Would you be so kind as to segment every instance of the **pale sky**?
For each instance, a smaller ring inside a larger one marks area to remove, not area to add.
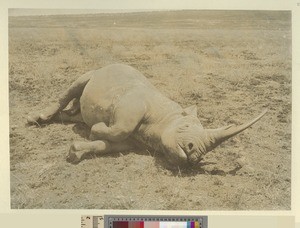
[[[120,13],[139,12],[153,11],[157,11],[159,10],[149,9],[140,9],[136,10],[130,9],[124,9],[118,10],[114,9],[112,10],[106,9],[108,10],[98,9],[9,9],[8,12],[9,12],[9,16],[23,16],[42,15],[57,15],[76,14],[87,14],[106,13]]]

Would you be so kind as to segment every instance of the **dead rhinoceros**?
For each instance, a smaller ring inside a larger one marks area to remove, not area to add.
[[[113,151],[117,151],[128,150],[132,145],[132,140],[142,143],[153,149],[163,153],[171,164],[177,165],[190,164],[197,164],[201,159],[201,157],[227,139],[246,129],[260,119],[266,113],[264,112],[248,123],[238,126],[228,126],[216,129],[204,129],[197,117],[196,106],[194,106],[184,109],[178,104],[165,96],[161,93],[138,71],[130,66],[119,64],[113,64],[94,71],[88,72],[75,81],[64,93],[55,104],[45,110],[40,114],[34,115],[28,118],[28,123],[46,123],[58,117],[65,121],[81,121],[91,127],[90,142],[75,142],[71,145],[69,153],[67,158],[70,162],[77,163],[88,153],[104,154]],[[63,110],[75,97],[75,101],[72,108],[68,111]]]

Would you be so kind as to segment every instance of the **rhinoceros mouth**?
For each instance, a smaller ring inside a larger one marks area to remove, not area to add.
[[[188,152],[184,149],[186,148],[180,145],[178,145],[181,151],[185,153],[187,157],[188,162],[192,163],[193,164],[197,164],[201,159],[203,154],[201,153],[197,153],[197,151],[193,151],[192,153],[192,151]]]

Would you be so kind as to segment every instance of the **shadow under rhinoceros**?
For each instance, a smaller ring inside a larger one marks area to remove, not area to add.
[[[76,123],[72,128],[72,129],[74,132],[75,133],[81,136],[82,138],[89,139],[90,129],[85,123]]]
[[[122,153],[118,153],[118,152],[101,155],[97,155],[93,153],[86,154],[83,158],[84,160],[95,159],[98,157],[114,157],[116,158],[122,156],[126,156],[131,153],[133,153],[141,155],[145,155],[153,157],[155,161],[155,166],[161,169],[167,169],[175,176],[187,177],[201,174],[226,176],[224,175],[235,175],[242,167],[238,166],[231,169],[224,170],[218,166],[216,162],[211,162],[202,160],[196,165],[191,166],[191,165],[176,167],[168,162],[166,157],[163,155],[149,150],[145,147],[136,143],[133,143],[133,149],[126,151],[122,151]],[[88,141],[90,133],[90,128],[84,123],[76,123],[72,128],[75,134],[77,134]],[[67,122],[63,124],[68,124]]]
[[[156,157],[155,162],[157,166],[165,168],[171,171],[174,176],[189,177],[199,175],[217,175],[221,176],[232,175],[236,175],[237,173],[242,167],[240,166],[233,167],[225,170],[225,169],[220,168],[216,162],[202,161],[195,165],[190,165],[179,167],[175,167],[168,163],[165,157],[161,156],[162,157]]]

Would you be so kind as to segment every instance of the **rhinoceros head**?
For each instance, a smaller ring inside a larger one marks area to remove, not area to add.
[[[196,107],[194,106],[186,109],[182,117],[175,120],[165,129],[162,135],[162,142],[164,149],[165,153],[168,157],[169,161],[174,164],[197,164],[201,159],[203,155],[212,150],[220,144],[231,137],[241,132],[259,120],[263,116],[265,115],[266,111],[262,113],[257,117],[251,121],[247,123],[237,126],[231,125],[215,129],[204,129],[201,124],[198,118],[197,119]]]

